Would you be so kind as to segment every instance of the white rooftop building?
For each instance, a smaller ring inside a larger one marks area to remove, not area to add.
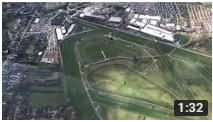
[[[139,14],[135,14],[134,17],[136,20],[139,16]]]
[[[79,16],[82,18],[83,16],[84,18],[84,13],[81,13]]]
[[[140,30],[142,32],[153,36],[158,37],[162,39],[164,39],[171,42],[175,42],[174,41],[173,33],[168,31],[161,28],[150,25],[147,25],[147,26]]]
[[[128,8],[124,11],[129,12],[131,11],[131,8]]]
[[[149,24],[153,25],[153,26],[157,25],[158,21],[154,20],[150,20]]]
[[[129,21],[130,24],[134,24],[136,21],[136,19],[134,18]]]
[[[74,30],[75,24],[72,24],[68,30],[68,32],[66,33],[68,33],[72,32],[73,28]]]
[[[84,16],[93,17],[94,18],[105,19],[105,17],[100,15],[94,15],[90,13],[85,13]]]
[[[139,26],[141,28],[142,28],[146,25],[144,23],[137,21],[133,24]]]
[[[43,52],[39,52],[38,54],[39,56],[43,54]]]
[[[82,11],[85,13],[93,13],[95,10],[91,7],[87,7]]]
[[[169,27],[175,27],[175,24],[173,23],[166,23],[166,25],[164,26]]]
[[[139,15],[139,17],[137,18],[142,19],[155,20],[156,20],[160,21],[161,19],[161,17],[160,16],[156,16],[144,15]]]
[[[176,28],[176,30],[181,30],[181,26],[179,25],[177,25]]]
[[[56,28],[56,32],[57,38],[58,40],[62,40],[63,38],[63,37],[62,33],[61,28]]]
[[[138,31],[141,29],[131,26],[132,25],[128,25],[127,28]]]
[[[34,23],[37,23],[35,24],[39,23],[40,19],[38,18],[37,17],[34,21]]]
[[[110,20],[109,18],[108,22],[112,22],[119,23],[121,22],[122,18],[118,17],[110,17]]]
[[[146,27],[151,29],[160,31],[167,34],[172,34],[172,32],[166,30],[158,27],[153,26],[148,24]]]
[[[62,34],[65,34],[66,32],[66,31],[65,27],[61,27]]]
[[[149,21],[146,19],[142,19],[142,21],[141,22],[145,24]]]

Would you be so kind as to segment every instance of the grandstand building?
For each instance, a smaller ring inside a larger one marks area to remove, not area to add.
[[[148,25],[139,31],[141,31],[141,32],[154,36],[162,39],[165,40],[170,41],[168,42],[173,42],[173,44],[175,40],[174,37],[173,33],[161,28],[150,25]]]

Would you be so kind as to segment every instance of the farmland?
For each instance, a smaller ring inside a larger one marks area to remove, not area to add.
[[[173,101],[177,99],[204,99],[209,100],[209,106],[212,103],[211,98],[211,73],[208,72],[211,70],[211,58],[207,57],[180,49],[176,49],[173,47],[144,38],[135,36],[118,31],[112,29],[86,23],[78,20],[74,20],[75,23],[88,28],[92,29],[92,31],[74,35],[67,39],[62,41],[60,45],[61,57],[63,68],[65,84],[68,95],[71,100],[77,115],[82,119],[155,119],[166,119],[170,120],[177,119],[211,119],[211,115],[204,117],[178,117],[173,115]],[[200,90],[199,94],[196,93],[196,89]],[[208,113],[212,113],[210,109]]]

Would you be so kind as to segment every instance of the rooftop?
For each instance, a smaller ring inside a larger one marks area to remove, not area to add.
[[[121,22],[122,18],[118,17],[109,17],[111,18],[107,21],[112,22],[119,22],[117,23]]]

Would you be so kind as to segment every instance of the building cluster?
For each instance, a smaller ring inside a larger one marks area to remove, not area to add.
[[[127,28],[132,29],[136,31],[140,31],[140,32],[148,34],[161,39],[164,40],[166,40],[170,42],[174,42],[175,41],[173,32],[167,31],[167,30],[162,28],[161,26],[160,28],[161,18],[160,16],[152,16],[148,15],[138,14],[135,13],[133,17],[131,19],[130,17],[129,25],[128,23]],[[131,9],[133,8],[127,8],[126,10],[127,12],[131,12],[133,13],[135,12]],[[171,26],[175,26],[174,25],[167,23],[166,22],[167,26],[166,24],[167,27]]]
[[[48,32],[48,26],[49,18],[47,17],[43,17],[45,18],[36,18],[33,20],[34,21],[30,23],[29,28],[28,26],[26,33],[25,32],[26,37],[28,35],[35,35],[35,36],[39,38],[37,39],[46,40],[47,40]]]
[[[2,8],[2,34],[4,38],[2,38],[3,57],[2,86],[2,107],[3,119],[65,119],[67,116],[67,106],[51,106],[45,107],[39,106],[35,107],[29,106],[29,96],[31,93],[28,89],[29,85],[50,85],[61,85],[61,79],[59,78],[49,80],[45,80],[47,76],[52,76],[51,72],[52,70],[41,70],[34,64],[47,63],[51,63],[55,65],[59,64],[59,55],[58,44],[65,39],[75,34],[91,30],[73,23],[71,18],[76,17],[81,19],[103,25],[112,27],[119,30],[134,34],[139,36],[144,35],[148,38],[170,42],[174,43],[177,40],[173,37],[175,33],[193,32],[197,34],[212,34],[212,10],[198,3],[155,2],[145,2],[135,3],[133,2],[129,3],[49,3],[3,3]],[[53,67],[53,71],[58,70]],[[11,61],[16,63],[8,63]],[[47,9],[42,10],[43,7]],[[39,78],[42,79],[40,83]]]
[[[57,65],[59,57],[58,56],[58,43],[54,29],[54,27],[50,27],[49,29],[50,33],[48,38],[48,42],[47,47],[44,52],[40,52],[39,56],[40,55],[44,54],[43,55],[40,62],[52,63],[56,63]]]
[[[115,5],[111,6],[106,6],[98,4],[99,5],[91,5],[82,9],[78,17],[87,21],[93,22],[104,25],[118,28],[122,30],[128,31],[127,29],[134,30],[135,30],[135,33],[147,34],[161,40],[165,40],[165,41],[174,43],[176,40],[174,36],[177,32],[192,32],[203,33],[207,32],[211,33],[211,19],[212,15],[211,10],[198,3],[163,2],[146,2],[136,3],[132,2],[127,5],[123,6],[119,6],[119,7]],[[119,8],[121,11],[113,12],[114,8]],[[128,28],[124,30],[123,28]]]
[[[48,30],[48,42],[47,47],[44,52],[40,52],[40,55],[43,55],[40,62],[50,63],[54,63],[57,64],[59,59],[58,49],[58,45],[63,39],[68,37],[69,36],[73,34],[78,33],[80,27],[75,24],[70,20],[70,16],[66,13],[60,12],[52,18],[50,19],[50,23],[47,30]]]
[[[94,21],[92,22],[96,21],[96,22],[101,24],[105,23],[108,26],[117,27],[121,25],[122,23],[123,17],[124,19],[124,14],[123,14],[125,10],[124,8],[119,6],[120,7],[112,6],[96,5],[92,6],[90,6],[83,9],[79,16],[80,18],[85,19],[89,21]]]
[[[57,27],[55,30],[58,41],[64,40],[62,39],[67,36],[72,32],[75,27],[75,24],[71,24],[69,28],[66,30],[67,29],[63,26],[64,27]]]
[[[187,4],[187,7],[189,15],[190,24],[192,29],[200,33],[203,32],[212,33],[212,10],[201,5],[195,5]]]

